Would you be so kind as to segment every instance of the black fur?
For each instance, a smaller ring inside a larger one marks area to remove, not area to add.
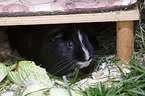
[[[50,73],[54,75],[59,76],[67,75],[69,76],[67,77],[72,77],[76,74],[72,75],[68,75],[70,73],[75,72],[76,68],[80,66],[76,64],[78,63],[76,62],[85,61],[84,57],[84,53],[81,47],[81,45],[78,39],[77,31],[80,30],[81,33],[83,37],[83,42],[86,48],[89,50],[91,58],[93,58],[93,48],[91,43],[96,39],[92,39],[95,37],[93,33],[91,28],[89,28],[88,24],[83,24],[85,25],[79,24],[66,24],[68,25],[62,24],[64,25],[53,25],[25,26],[18,26],[8,27],[7,34],[8,32],[8,37],[11,45],[13,49],[17,49],[18,53],[22,56],[29,60],[34,61],[38,65],[42,64],[41,65]],[[84,75],[89,73],[94,69],[95,65],[96,64],[90,64],[89,66],[82,69],[80,71],[79,75]],[[89,40],[90,37],[90,42]]]

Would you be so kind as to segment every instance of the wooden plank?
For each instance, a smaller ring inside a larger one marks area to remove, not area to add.
[[[133,21],[128,21],[130,22],[126,21],[128,22],[124,21],[126,22],[117,22],[117,58],[120,59],[121,59],[120,62],[125,63],[129,63],[128,60],[129,62],[129,57],[132,56],[133,52],[133,37],[134,25]]]
[[[85,14],[78,14],[62,15],[57,15],[41,16],[35,16],[19,17],[0,17],[0,26],[17,25],[27,25],[44,24],[52,24],[69,23],[79,23],[96,22],[101,22],[118,21],[128,21],[139,20],[139,12],[136,8],[136,10],[124,11],[107,12],[103,13],[99,13]]]

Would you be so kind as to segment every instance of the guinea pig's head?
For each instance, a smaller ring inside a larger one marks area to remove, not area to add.
[[[69,77],[71,77],[75,76],[75,75],[77,68],[80,68],[80,70],[79,74],[82,75],[88,74],[93,68],[88,66],[92,66],[91,63],[93,59],[92,57],[93,55],[93,48],[90,42],[89,41],[88,36],[86,30],[84,30],[84,28],[76,26],[70,25],[66,25],[58,27],[57,27],[51,30],[46,38],[48,40],[44,40],[46,41],[43,45],[43,51],[41,56],[43,63],[42,61],[42,66],[46,68],[48,72],[56,76],[61,76],[65,75]],[[84,69],[86,70],[83,70]]]

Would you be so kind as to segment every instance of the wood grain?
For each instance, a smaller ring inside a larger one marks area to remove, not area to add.
[[[130,22],[126,21],[124,22],[117,22],[117,58],[122,60],[119,61],[125,63],[129,63],[129,57],[132,56],[133,52],[133,39],[134,25],[133,21],[128,21]]]
[[[0,26],[18,25],[27,25],[44,24],[52,24],[69,23],[79,23],[96,22],[107,22],[124,21],[130,21],[139,20],[139,13],[137,9],[136,10],[124,11],[107,12],[103,13],[99,13],[85,14],[77,14],[61,15],[57,15],[41,16],[35,16],[19,17],[0,17]]]

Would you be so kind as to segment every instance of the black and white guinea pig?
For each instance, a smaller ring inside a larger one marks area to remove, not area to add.
[[[12,48],[17,50],[20,55],[28,60],[34,61],[37,65],[42,65],[40,66],[46,68],[47,72],[56,76],[61,76],[66,75],[67,77],[71,77],[75,76],[76,70],[78,67],[80,68],[79,75],[82,76],[87,74],[91,72],[95,67],[95,61],[93,57],[93,47],[91,43],[92,40],[93,42],[93,36],[96,37],[93,35],[88,35],[93,33],[89,32],[92,31],[87,24],[64,24],[58,25],[57,23],[57,25],[29,26],[14,26],[8,27],[7,31],[10,44]]]

